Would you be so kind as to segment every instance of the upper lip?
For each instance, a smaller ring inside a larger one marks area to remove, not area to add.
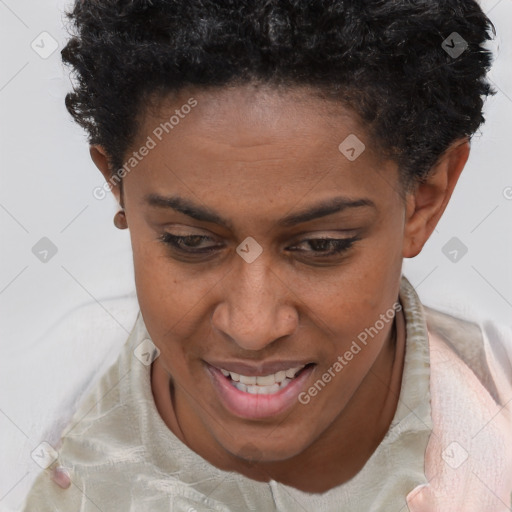
[[[302,367],[313,362],[309,360],[292,360],[288,361],[268,361],[257,364],[238,361],[208,361],[207,363],[219,369],[223,369],[227,371],[247,376],[264,376],[287,370],[291,368]]]

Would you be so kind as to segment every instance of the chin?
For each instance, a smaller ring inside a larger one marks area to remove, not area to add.
[[[304,452],[309,445],[313,442],[313,438],[309,442],[305,439],[299,439],[291,433],[282,437],[282,439],[271,438],[271,434],[263,433],[259,436],[253,436],[241,437],[237,435],[237,444],[224,445],[224,449],[236,457],[244,460],[250,463],[269,463],[285,461],[297,456]],[[293,440],[293,444],[289,443]]]

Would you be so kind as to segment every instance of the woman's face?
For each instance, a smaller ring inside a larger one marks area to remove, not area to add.
[[[367,135],[352,115],[338,107],[300,92],[281,95],[269,89],[239,88],[183,94],[145,118],[133,149],[137,161],[123,179],[124,206],[132,240],[137,294],[142,314],[150,336],[160,350],[159,362],[171,376],[176,411],[186,427],[202,430],[227,452],[238,455],[248,446],[257,446],[263,461],[284,460],[304,451],[341,416],[390,337],[393,322],[389,320],[399,293],[406,212],[396,165],[378,158]],[[235,388],[236,375],[247,377],[268,376],[246,391]],[[306,366],[295,378],[284,381],[287,369],[290,375]],[[324,376],[324,386],[313,387]]]

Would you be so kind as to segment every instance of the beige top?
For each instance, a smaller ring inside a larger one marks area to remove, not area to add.
[[[397,409],[387,434],[360,472],[348,482],[321,494],[310,494],[276,482],[257,482],[237,473],[223,471],[213,466],[181,442],[166,425],[158,414],[151,391],[150,366],[142,363],[134,355],[134,351],[144,339],[150,339],[140,312],[133,329],[117,361],[101,379],[94,390],[81,404],[63,434],[56,464],[69,468],[72,485],[67,489],[60,489],[50,478],[48,469],[39,475],[25,503],[24,512],[90,512],[146,512],[178,511],[183,512],[229,511],[233,512],[250,510],[260,512],[283,511],[355,512],[368,511],[408,511],[406,497],[428,483],[425,473],[425,454],[432,428],[432,414],[430,402],[430,363],[426,313],[410,283],[403,276],[400,293],[406,324],[406,345],[402,385]]]

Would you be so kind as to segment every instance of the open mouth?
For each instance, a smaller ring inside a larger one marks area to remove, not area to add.
[[[260,420],[281,414],[288,410],[296,404],[300,393],[307,385],[316,365],[315,363],[309,363],[298,367],[294,367],[271,374],[259,376],[248,376],[229,371],[225,369],[207,364],[207,369],[211,376],[218,397],[227,409],[237,416],[248,419]]]
[[[267,395],[274,394],[285,388],[304,371],[313,365],[313,362],[299,367],[291,368],[285,371],[280,371],[276,373],[264,376],[246,376],[233,372],[231,372],[221,368],[220,370],[233,387],[241,391],[251,394],[258,395],[256,394]]]

